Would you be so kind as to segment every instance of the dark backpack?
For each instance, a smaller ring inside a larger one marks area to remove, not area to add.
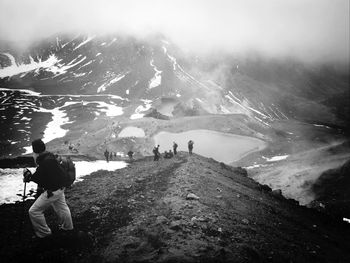
[[[63,171],[64,176],[63,185],[65,187],[70,187],[74,182],[76,178],[76,172],[75,165],[69,156],[67,157],[58,156],[57,159],[58,162],[60,166]]]

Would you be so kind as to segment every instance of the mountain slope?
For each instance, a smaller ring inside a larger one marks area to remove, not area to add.
[[[69,123],[77,124],[76,120],[99,121],[105,117],[121,116],[130,119],[141,118],[146,115],[165,119],[170,118],[174,119],[188,116],[213,114],[217,115],[240,114],[246,115],[254,126],[264,126],[266,131],[274,122],[298,120],[312,125],[316,124],[346,131],[350,115],[347,100],[349,96],[349,84],[348,73],[343,72],[344,68],[338,68],[334,66],[308,66],[293,60],[268,59],[258,55],[237,56],[230,54],[221,54],[217,56],[194,56],[184,52],[161,36],[139,39],[129,36],[111,36],[59,35],[34,44],[27,50],[17,50],[11,45],[2,45],[0,52],[0,118],[1,132],[0,149],[3,157],[20,152],[24,153],[23,147],[28,146],[30,142],[44,133],[47,125],[52,121],[57,120],[63,125]],[[65,131],[54,137],[64,136]],[[112,109],[112,116],[107,112]]]
[[[46,94],[112,94],[131,100],[147,99],[153,101],[164,98],[172,98],[192,108],[198,107],[209,113],[221,114],[230,113],[242,113],[252,116],[264,123],[277,119],[297,118],[311,122],[322,122],[344,126],[344,112],[350,111],[346,105],[337,105],[336,101],[349,94],[349,82],[347,69],[334,66],[308,66],[291,59],[270,59],[257,55],[238,56],[226,54],[215,57],[205,56],[201,57],[189,55],[178,49],[175,45],[170,43],[162,36],[155,36],[140,40],[130,36],[109,36],[59,35],[32,45],[30,49],[20,52],[8,47],[0,51],[0,86],[8,88],[27,88]]]
[[[67,199],[71,209],[76,228],[91,232],[96,239],[92,249],[79,251],[48,249],[40,255],[33,255],[32,244],[24,239],[24,254],[17,254],[25,259],[29,257],[41,263],[52,257],[64,261],[68,256],[72,262],[111,262],[115,261],[130,262],[215,262],[299,262],[346,262],[350,260],[349,233],[350,229],[347,224],[335,221],[313,210],[298,206],[292,201],[284,199],[281,195],[270,192],[268,187],[260,186],[247,176],[244,169],[230,167],[216,161],[196,155],[189,156],[182,152],[177,158],[155,162],[149,157],[130,163],[128,167],[114,172],[101,171],[93,173],[67,191]],[[9,211],[18,211],[20,206],[1,206],[1,218],[4,228],[1,240],[7,240],[2,246],[1,255],[5,259],[20,246],[13,232],[16,222],[7,218],[13,216]],[[26,220],[24,237],[30,236],[30,223]]]

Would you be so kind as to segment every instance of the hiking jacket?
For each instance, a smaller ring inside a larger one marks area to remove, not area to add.
[[[64,183],[64,172],[59,165],[58,161],[52,153],[48,152],[44,152],[44,153],[38,156],[36,161],[38,166],[35,172],[31,177],[31,181],[33,181],[46,190],[55,191],[63,187]]]

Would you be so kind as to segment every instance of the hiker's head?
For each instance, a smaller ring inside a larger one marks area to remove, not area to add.
[[[35,163],[37,158],[41,153],[45,152],[46,148],[45,144],[44,143],[41,139],[37,139],[32,142],[33,156]]]
[[[46,147],[44,143],[41,139],[37,139],[33,141],[32,144],[33,153],[39,154],[45,151],[46,149]]]

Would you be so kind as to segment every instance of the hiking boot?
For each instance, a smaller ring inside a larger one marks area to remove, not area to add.
[[[32,238],[31,238],[33,246],[37,249],[34,250],[44,250],[48,248],[52,243],[53,239],[53,235],[52,234],[41,238],[36,236],[37,235],[32,236]]]

